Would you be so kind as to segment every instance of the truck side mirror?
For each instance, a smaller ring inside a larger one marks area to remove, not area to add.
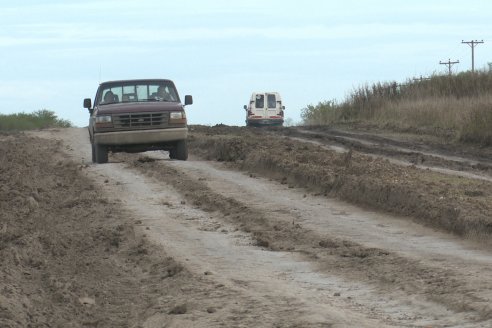
[[[247,109],[247,105],[244,105],[243,107],[246,111]]]
[[[282,106],[282,110],[285,110],[285,106]]]
[[[185,95],[185,105],[189,105],[193,104],[193,99],[191,95]]]
[[[89,109],[92,107],[91,99],[89,98],[85,98],[83,102],[83,107]]]

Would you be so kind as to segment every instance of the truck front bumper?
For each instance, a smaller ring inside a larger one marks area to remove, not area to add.
[[[110,146],[127,145],[154,144],[164,143],[187,139],[188,130],[185,126],[184,128],[157,129],[149,130],[122,131],[94,133],[94,143],[97,144]]]

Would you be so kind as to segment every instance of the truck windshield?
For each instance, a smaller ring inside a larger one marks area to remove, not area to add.
[[[130,102],[148,102],[150,101],[179,102],[179,98],[176,90],[173,84],[159,82],[161,83],[148,83],[144,84],[140,83],[136,84],[130,84],[126,83],[118,85],[113,84],[103,87],[98,94],[98,99],[96,99],[96,103],[101,105]]]

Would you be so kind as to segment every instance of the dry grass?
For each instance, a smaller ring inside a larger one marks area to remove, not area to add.
[[[418,131],[433,135],[451,137],[458,141],[479,143],[485,145],[492,145],[492,74],[487,72],[473,73],[464,73],[454,76],[433,76],[428,80],[420,81],[408,80],[406,84],[400,85],[393,83],[380,83],[362,86],[352,91],[350,95],[341,103],[333,101],[322,102],[315,106],[310,105],[303,109],[302,117],[306,125],[320,125],[350,122],[364,122],[384,128],[390,128],[397,131],[406,130]]]

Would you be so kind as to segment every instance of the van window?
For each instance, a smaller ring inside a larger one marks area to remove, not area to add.
[[[264,108],[264,96],[263,94],[259,94],[257,95],[256,96],[255,107],[258,108]]]
[[[267,96],[267,100],[268,108],[276,108],[276,96],[273,94],[268,94]]]

